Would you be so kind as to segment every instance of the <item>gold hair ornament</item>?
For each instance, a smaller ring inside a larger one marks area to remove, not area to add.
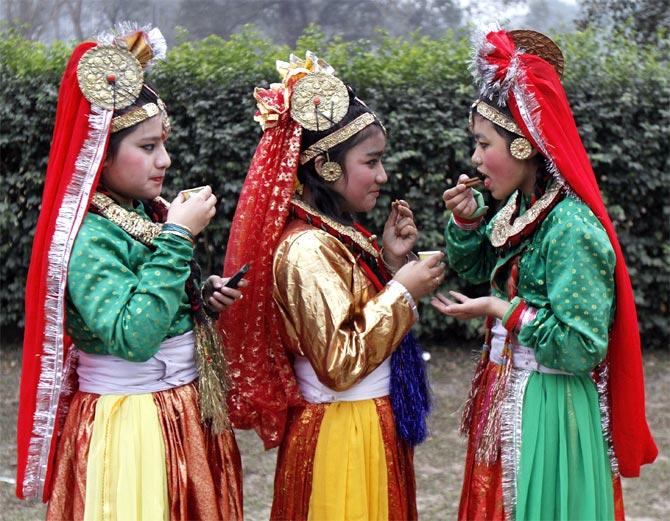
[[[334,75],[323,72],[318,72],[307,75],[296,82],[291,99],[291,117],[300,124],[303,128],[314,131],[325,131],[343,119],[349,108],[349,93],[344,83]]]
[[[121,115],[113,118],[112,123],[111,133],[114,133],[142,122],[152,117],[161,114],[163,128],[167,134],[170,130],[170,123],[164,103],[159,97],[156,103],[148,103],[138,108]]]
[[[138,97],[144,83],[144,71],[154,59],[159,59],[165,57],[165,41],[159,29],[155,28],[148,31],[144,29],[133,30],[124,34],[115,36],[108,34],[99,36],[98,45],[87,50],[81,57],[77,66],[77,79],[83,95],[90,103],[107,110],[119,110],[130,106]]]
[[[533,54],[540,57],[553,66],[560,78],[564,69],[565,61],[562,53],[558,45],[545,35],[536,31],[524,29],[518,30],[512,30],[508,32],[514,41],[517,47],[519,47],[529,54]]]
[[[114,47],[99,47],[90,48],[81,58],[77,67],[77,77],[81,91],[88,101],[107,110],[121,109],[130,106],[138,97],[144,81],[144,74],[140,62],[128,51]]]
[[[326,152],[335,146],[342,143],[353,136],[357,133],[376,121],[374,114],[366,112],[355,119],[343,127],[326,136],[313,144],[301,153],[299,162],[303,165],[318,156]]]
[[[481,100],[477,100],[473,104],[472,108],[476,110],[476,112],[486,119],[506,130],[523,137],[523,133],[521,129],[514,120]],[[471,118],[470,125],[472,129],[473,122]]]
[[[473,115],[474,109],[481,116],[504,129],[519,136],[521,136],[512,140],[509,147],[510,153],[516,160],[525,160],[531,157],[533,148],[529,140],[523,136],[523,132],[514,120],[481,100],[478,100],[473,103],[470,113],[470,128],[473,128]]]

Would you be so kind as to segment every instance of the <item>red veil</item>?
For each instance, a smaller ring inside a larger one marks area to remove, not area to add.
[[[17,476],[16,493],[19,498],[48,500],[51,493],[51,475],[57,442],[71,396],[76,387],[70,339],[65,332],[65,301],[68,266],[72,247],[98,183],[109,140],[113,111],[93,104],[83,95],[77,76],[80,61],[86,52],[99,45],[111,45],[119,38],[150,48],[140,62],[143,67],[152,59],[164,57],[166,41],[157,29],[137,29],[125,24],[119,27],[120,36],[110,33],[99,36],[99,42],[85,42],[75,48],[66,67],[60,86],[55,124],[42,199],[41,209],[34,238],[25,294],[25,325],[17,432]]]
[[[332,68],[309,52],[305,61],[291,55],[291,63],[278,62],[278,69],[283,79],[282,84],[273,84],[270,89],[256,89],[254,93],[259,109],[255,118],[263,127],[264,133],[254,155],[243,186],[232,225],[224,265],[224,273],[230,275],[247,262],[252,262],[246,277],[250,284],[243,299],[221,315],[219,325],[224,333],[226,356],[233,385],[228,397],[228,412],[233,425],[238,428],[254,428],[267,448],[277,447],[282,440],[287,418],[288,407],[304,403],[290,361],[284,349],[280,335],[278,310],[272,297],[273,283],[273,255],[288,219],[290,202],[294,195],[303,128],[290,116],[290,103],[293,85],[307,74],[321,70],[332,73]]]

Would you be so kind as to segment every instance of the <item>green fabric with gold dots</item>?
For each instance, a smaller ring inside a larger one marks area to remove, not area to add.
[[[139,242],[115,224],[103,217],[89,212],[86,216],[73,246],[68,272],[66,328],[77,348],[88,353],[113,355],[131,361],[146,361],[158,351],[160,343],[165,339],[185,333],[194,328],[187,296],[184,289],[189,274],[193,248],[189,241],[169,234],[161,234],[153,240],[154,250]],[[148,219],[142,205],[138,204],[132,210]]]
[[[539,311],[533,321],[523,326],[518,336],[519,343],[534,348],[537,361],[545,366],[569,372],[575,376],[532,373],[525,388],[522,417],[521,453],[517,476],[515,519],[610,519],[614,518],[611,471],[601,424],[597,390],[589,372],[606,356],[608,333],[614,313],[614,277],[615,255],[606,233],[592,211],[576,197],[567,196],[553,208],[532,236],[498,258],[489,240],[494,218],[488,226],[464,231],[450,219],[445,231],[446,249],[449,265],[468,281],[474,283],[490,282],[494,295],[507,299],[505,290],[509,269],[500,269],[511,257],[520,253],[518,295],[512,303],[515,308],[522,300]],[[529,202],[524,198],[521,214]]]

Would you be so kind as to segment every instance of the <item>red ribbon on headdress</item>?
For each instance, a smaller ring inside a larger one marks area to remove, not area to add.
[[[505,31],[490,32],[486,37],[488,44],[482,56],[489,64],[497,67],[494,78],[504,86],[510,82],[508,106],[516,122],[536,149],[546,152],[570,187],[592,210],[606,230],[616,255],[615,279],[616,285],[616,312],[610,336],[606,362],[609,366],[609,396],[612,439],[621,474],[626,477],[639,477],[640,466],[656,459],[658,450],[650,433],[645,414],[644,382],[638,322],[631,282],[614,226],[607,212],[589,159],[578,132],[563,86],[554,67],[537,55],[518,53],[512,37]]]
[[[274,281],[272,266],[274,253],[285,227],[293,194],[301,143],[302,127],[292,120],[287,110],[277,114],[277,123],[266,129],[252,159],[237,206],[229,237],[224,264],[224,273],[231,274],[250,261],[251,267],[245,278],[250,282],[244,298],[221,315],[219,325],[225,335],[225,352],[233,385],[228,395],[229,418],[235,427],[245,429],[254,428],[264,443],[266,449],[276,447],[282,440],[286,424],[288,407],[304,403],[289,360],[282,343],[279,324],[279,314],[272,296]],[[267,100],[270,93],[258,90],[255,95]]]
[[[52,464],[58,437],[68,404],[68,397],[60,393],[67,384],[68,375],[65,367],[71,342],[64,331],[65,285],[71,244],[78,231],[83,215],[97,184],[108,139],[111,111],[104,116],[103,129],[99,132],[96,157],[90,161],[83,161],[82,150],[92,134],[90,124],[91,104],[82,95],[77,78],[77,66],[82,55],[97,44],[88,41],[75,48],[67,66],[60,86],[55,126],[39,217],[34,238],[25,295],[25,325],[17,432],[17,480],[16,491],[17,497],[48,500],[51,492]],[[62,245],[54,244],[55,233],[67,238]],[[61,281],[62,286],[56,292],[54,281]],[[82,168],[87,165],[91,169],[82,175]]]

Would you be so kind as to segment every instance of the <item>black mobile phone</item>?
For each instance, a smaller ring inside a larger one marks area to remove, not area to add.
[[[241,280],[248,271],[250,267],[250,263],[245,263],[239,271],[232,276],[225,284],[226,287],[232,288],[236,288]]]

